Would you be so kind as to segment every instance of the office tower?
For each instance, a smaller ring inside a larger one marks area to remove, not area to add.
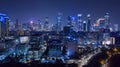
[[[19,26],[18,19],[16,19],[15,22],[15,30],[17,31]]]
[[[29,22],[29,27],[30,31],[33,31],[34,29],[34,22],[32,21]]]
[[[71,17],[72,21],[70,22],[72,22],[71,26],[73,31],[77,31],[75,32],[79,31],[77,30],[76,19],[75,17]]]
[[[71,16],[68,16],[68,21],[67,26],[70,26],[71,28],[72,24],[72,20]]]
[[[56,29],[58,28],[56,28],[57,24],[56,25],[52,24],[51,27],[51,31],[58,31]]]
[[[57,32],[61,31],[61,27],[62,17],[62,13],[58,13],[57,22]]]
[[[115,32],[120,30],[117,29],[119,29],[118,26],[119,28],[118,24],[114,24],[114,30]]]
[[[9,16],[8,18],[6,14],[0,14],[0,38],[5,38],[3,37],[8,36],[9,32]]]
[[[10,22],[9,25],[9,31],[13,31],[15,29],[15,25],[14,22]]]
[[[38,30],[41,31],[42,31],[42,25],[41,20],[38,20]]]
[[[87,30],[87,22],[85,21],[83,21],[83,31],[86,32]]]
[[[82,21],[81,16],[82,18],[82,14],[78,14],[78,31],[83,31]]]
[[[43,27],[44,31],[49,31],[49,24],[48,17],[46,17],[45,20],[45,22]]]
[[[109,22],[110,24],[109,20],[110,22],[109,18],[109,16],[110,18],[109,13],[106,13],[104,17],[105,17],[105,28],[108,29],[109,29]]]
[[[22,25],[21,22],[17,21],[19,20],[17,18],[16,21],[15,25],[16,31],[21,30],[22,29]]]
[[[27,25],[28,24],[24,23],[22,25],[22,30],[27,30]]]
[[[16,19],[16,23],[15,26],[17,34],[18,35],[22,34],[22,26],[21,22],[18,21],[18,19]]]
[[[91,31],[91,18],[89,13],[87,16],[88,19],[87,24],[87,31]]]
[[[9,34],[9,24],[10,20],[9,22],[9,17],[5,17],[5,29],[6,33],[5,31],[5,36],[8,36]]]

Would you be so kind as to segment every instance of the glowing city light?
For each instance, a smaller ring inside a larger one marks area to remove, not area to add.
[[[78,14],[78,17],[81,17],[82,15],[83,14]]]
[[[31,21],[30,20],[30,24],[33,24],[35,22]]]

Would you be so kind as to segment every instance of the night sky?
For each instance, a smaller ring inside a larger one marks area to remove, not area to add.
[[[62,22],[63,24],[67,23],[67,16],[77,16],[78,13],[84,14],[83,15],[84,20],[87,20],[85,19],[87,14],[91,14],[92,20],[93,21],[100,17],[104,17],[104,14],[107,12],[111,13],[110,14],[110,22],[113,23],[119,23],[120,26],[120,1],[118,0],[0,0],[0,13],[4,13],[8,15],[13,23],[15,20],[15,18],[19,19],[19,21],[24,23],[28,22],[32,20],[34,21],[41,20],[43,24],[45,16],[46,17],[49,17],[50,24],[56,23],[56,19],[58,12],[62,12],[63,14],[63,22]]]

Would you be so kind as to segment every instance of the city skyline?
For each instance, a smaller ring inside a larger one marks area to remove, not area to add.
[[[63,22],[62,20],[62,25],[67,24],[67,17],[70,16],[77,16],[78,13],[83,14],[83,20],[87,20],[86,16],[88,15],[86,14],[91,14],[92,22],[93,22],[97,19],[101,17],[105,17],[104,16],[106,12],[110,13],[110,23],[115,24],[116,24],[116,23],[120,25],[119,22],[120,22],[119,18],[120,18],[119,14],[120,11],[118,7],[119,7],[119,0],[113,1],[115,0],[98,0],[100,1],[95,0],[91,1],[85,0],[50,0],[52,1],[46,0],[34,0],[36,1],[31,0],[27,1],[29,0],[23,1],[25,0],[11,0],[13,1],[5,0],[1,0],[0,3],[0,8],[1,8],[0,12],[3,13],[7,14],[10,17],[11,21],[15,22],[16,17],[19,21],[19,22],[23,22],[24,23],[28,22],[32,20],[36,22],[39,20],[41,20],[43,24],[45,21],[45,17],[49,17],[49,20],[50,24],[54,24],[57,23],[57,18],[56,20],[57,15],[59,12],[63,13],[63,18],[62,16]]]
[[[16,67],[23,67],[21,66],[28,67],[120,67],[120,61],[119,63],[120,57],[120,26],[119,28],[120,22],[120,9],[119,11],[120,1],[118,0],[0,0],[0,67]]]

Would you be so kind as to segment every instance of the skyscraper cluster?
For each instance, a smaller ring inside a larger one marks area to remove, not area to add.
[[[45,18],[44,22],[41,22],[41,20],[39,20],[36,22],[35,23],[32,19],[29,23],[23,23],[18,20],[20,19],[16,19],[15,22],[13,22],[9,21],[9,16],[8,18],[6,14],[0,14],[0,37],[3,38],[4,36],[8,36],[10,30],[11,31],[17,31],[15,32],[19,35],[24,35],[27,30],[28,32],[31,31],[54,31],[58,32],[63,31],[64,28],[63,23],[64,22],[63,19],[63,15],[62,13],[58,13],[57,15],[56,22],[55,24],[50,25],[49,17],[45,17]],[[110,21],[110,18],[109,13],[106,13],[105,16],[99,18],[95,21],[92,20],[95,20],[90,17],[93,17],[89,14],[86,15],[86,19],[82,19],[84,18],[83,14],[79,14],[76,16],[68,16],[67,18],[67,22],[64,24],[66,24],[65,26],[69,28],[71,30],[76,32],[81,31],[85,32],[100,31],[118,31],[118,24],[116,24],[112,25]]]

